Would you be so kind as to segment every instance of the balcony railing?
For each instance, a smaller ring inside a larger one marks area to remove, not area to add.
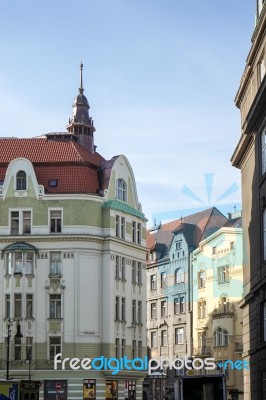
[[[203,347],[199,347],[196,351],[196,354],[199,355],[210,355],[210,346],[201,346]]]

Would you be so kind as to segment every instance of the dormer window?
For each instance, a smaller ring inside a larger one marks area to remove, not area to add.
[[[127,200],[127,187],[126,183],[123,179],[119,179],[117,180],[116,193],[116,198],[119,200],[126,202]]]
[[[19,170],[16,176],[16,190],[26,190],[26,175],[25,171],[20,170],[20,172]]]

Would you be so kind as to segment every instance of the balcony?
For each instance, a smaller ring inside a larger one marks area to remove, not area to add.
[[[206,356],[211,355],[210,350],[210,346],[201,346],[203,347],[198,347],[200,348],[196,349],[196,355],[202,356]]]

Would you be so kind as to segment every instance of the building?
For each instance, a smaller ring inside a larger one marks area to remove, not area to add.
[[[160,359],[161,357],[170,359],[192,357],[192,303],[190,286],[191,282],[191,255],[201,241],[208,237],[224,225],[229,220],[214,207],[171,222],[155,226],[148,231],[147,240],[148,259],[147,264],[147,341],[151,358]],[[175,370],[169,371],[166,364],[162,371],[168,374],[168,380],[166,384],[166,390],[173,393],[174,377]]]
[[[118,374],[106,366],[97,369],[86,369],[70,361],[54,369],[54,356],[62,353],[62,358],[93,359],[101,357],[143,357],[146,353],[146,263],[145,218],[138,199],[133,171],[126,157],[122,155],[106,160],[97,152],[94,142],[95,126],[89,114],[89,104],[84,94],[82,67],[79,92],[73,103],[73,115],[69,120],[66,133],[50,133],[41,137],[29,139],[0,138],[0,370],[1,378],[6,378],[8,366],[10,378],[39,380],[43,383],[40,390],[40,399],[57,398],[66,399],[66,390],[71,399],[89,398],[106,399],[141,399],[144,371],[122,369]],[[22,335],[14,337],[18,326]]]
[[[192,295],[193,307],[192,311],[193,317],[193,357],[203,359],[211,356],[218,363],[230,360],[234,363],[238,360],[242,361],[243,342],[242,337],[242,311],[238,305],[243,295],[243,268],[242,264],[243,256],[242,233],[240,213],[234,213],[226,225],[199,243],[199,247],[192,253]],[[227,398],[231,398],[230,394],[232,390],[239,393],[243,392],[243,379],[242,370],[235,369],[231,364],[225,369],[221,367],[221,371],[226,374]],[[214,371],[204,370],[205,375]]]
[[[240,109],[241,117],[241,136],[232,157],[232,164],[241,170],[242,188],[242,200],[243,240],[244,258],[243,262],[244,280],[244,298],[241,305],[243,312],[243,356],[245,361],[250,363],[250,370],[244,370],[244,399],[266,399],[266,269],[265,265],[266,257],[266,187],[265,174],[266,170],[265,155],[266,112],[265,108],[266,92],[265,66],[266,32],[266,5],[264,1],[257,0],[256,23],[251,42],[251,47],[246,61],[246,65],[235,100],[236,106]]]

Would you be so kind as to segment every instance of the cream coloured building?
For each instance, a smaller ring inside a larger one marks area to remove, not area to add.
[[[88,396],[99,399],[142,399],[142,382],[145,375],[143,371],[122,369],[117,375],[113,375],[111,370],[104,367],[100,370],[72,370],[67,361],[65,371],[60,365],[54,370],[54,355],[61,353],[63,358],[77,358],[122,357],[126,355],[129,359],[146,356],[146,339],[145,218],[138,199],[134,174],[126,157],[122,155],[106,160],[97,152],[94,143],[94,124],[89,114],[89,104],[84,94],[81,65],[81,82],[78,96],[74,99],[73,112],[65,133],[51,133],[38,138],[26,139],[0,138],[0,309],[0,375],[3,380],[7,373],[7,346],[8,326],[11,322],[9,361],[9,378],[41,380],[40,399],[57,398],[53,389],[57,381],[58,387],[66,386],[59,398],[79,399]],[[22,338],[14,338],[18,323],[21,328]]]

